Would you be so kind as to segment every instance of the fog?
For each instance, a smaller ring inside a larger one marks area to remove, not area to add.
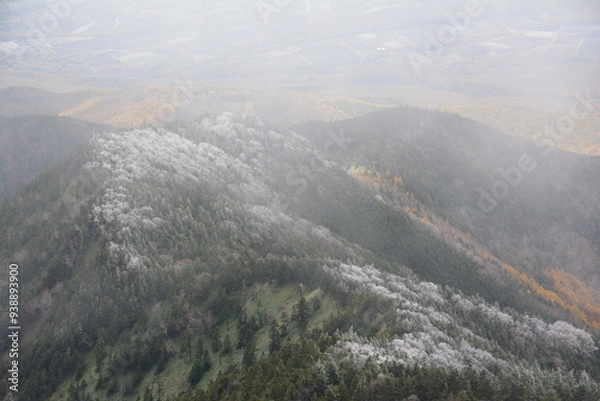
[[[335,120],[349,118],[376,108],[401,104],[454,112],[485,123],[514,136],[531,139],[582,98],[596,105],[600,78],[600,5],[593,1],[417,1],[413,0],[345,1],[337,0],[141,1],[48,0],[44,1],[5,1],[0,5],[1,35],[0,41],[1,87],[25,86],[57,92],[77,93],[88,100],[64,104],[57,114],[130,128],[177,118],[194,118],[200,111],[210,113],[229,111],[244,115],[259,115],[281,126],[312,120]],[[576,126],[565,130],[555,145],[579,153],[596,153],[598,116],[595,112]],[[31,113],[47,108],[40,93],[21,103],[5,94],[0,101],[6,115]],[[352,103],[347,108],[331,104],[337,102]]]
[[[477,399],[600,400],[600,86],[600,2],[596,0],[195,0],[2,0],[0,6],[0,263],[8,272],[0,278],[0,296],[5,304],[0,320],[12,333],[0,341],[5,378],[0,384],[0,399],[127,399],[336,399],[473,400]]]
[[[41,1],[4,1],[1,6],[2,38],[0,45],[4,87],[19,77],[51,76],[63,84],[94,86],[127,86],[186,79],[362,97],[402,97],[401,88],[412,87],[439,92],[482,97],[525,97],[566,96],[579,89],[589,87],[598,82],[599,5],[592,1],[557,2],[525,1],[390,1],[243,0],[237,1],[136,1],[48,0]]]

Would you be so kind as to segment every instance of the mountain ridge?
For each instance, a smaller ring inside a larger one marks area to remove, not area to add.
[[[295,129],[322,146],[330,131],[343,132],[347,145],[343,151],[331,155],[347,169],[360,164],[371,180],[388,181],[388,187],[394,187],[393,179],[401,180],[403,192],[410,192],[425,210],[453,225],[464,234],[469,233],[492,254],[545,283],[548,279],[542,272],[554,269],[563,270],[581,278],[598,290],[598,278],[600,225],[597,217],[598,197],[600,161],[597,157],[581,156],[541,146],[504,135],[478,123],[473,123],[454,115],[446,114],[446,120],[427,111],[415,111],[410,115],[410,107],[399,111],[386,110],[358,118],[353,122],[303,124]],[[525,160],[531,164],[523,166]]]
[[[484,377],[499,381],[495,360],[515,367],[503,380],[515,383],[509,376],[525,370],[530,377],[548,382],[563,377],[554,391],[582,386],[592,395],[599,393],[595,369],[598,340],[591,334],[566,322],[548,323],[524,313],[540,314],[547,322],[562,318],[581,326],[576,316],[565,314],[563,309],[530,295],[504,272],[505,286],[488,280],[473,257],[465,256],[424,224],[431,205],[400,190],[401,196],[382,188],[375,191],[337,160],[331,135],[325,137],[322,147],[289,130],[282,130],[254,118],[238,118],[228,113],[216,117],[159,128],[96,134],[87,146],[21,190],[0,208],[0,224],[8,228],[0,258],[20,265],[25,294],[23,324],[27,328],[23,358],[33,373],[23,389],[25,399],[84,397],[98,396],[107,399],[157,394],[152,383],[180,383],[181,388],[169,386],[169,396],[177,396],[199,385],[208,391],[210,378],[217,380],[219,368],[235,372],[275,358],[268,322],[289,326],[284,338],[298,345],[322,335],[321,352],[335,349],[336,361],[344,366],[348,349],[358,356],[369,350],[387,356],[375,363],[383,372],[396,363],[420,369],[447,367],[464,373],[469,354],[479,355]],[[408,343],[425,359],[414,359],[394,349],[394,339]],[[568,338],[559,333],[571,332],[585,352],[575,357]],[[522,330],[506,334],[496,326],[504,319]],[[238,342],[226,355],[219,342],[228,336]],[[542,334],[550,332],[556,348],[543,348]],[[558,365],[576,371],[573,375],[550,372]],[[304,294],[314,304],[311,310],[301,306]],[[271,296],[282,300],[282,306],[272,305]],[[258,360],[259,351],[272,355]],[[216,344],[210,350],[199,342]],[[332,390],[341,384],[328,383]],[[395,208],[394,201],[407,209]]]

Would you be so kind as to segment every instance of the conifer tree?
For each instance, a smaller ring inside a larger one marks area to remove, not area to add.
[[[309,307],[307,301],[303,295],[295,306],[295,320],[297,320],[299,328],[303,335],[306,331],[308,326],[309,312]]]
[[[269,335],[269,352],[271,355],[275,353],[280,349],[282,340],[281,334],[276,320],[273,319],[270,326]]]
[[[221,351],[223,355],[227,355],[231,353],[233,349],[232,344],[231,338],[229,333],[227,333],[224,337],[222,349],[222,351]]]
[[[244,351],[242,362],[244,366],[248,367],[251,366],[255,363],[255,359],[256,345],[254,341],[251,341],[246,347]]]
[[[203,372],[210,370],[212,363],[208,350],[204,350],[204,352],[202,360],[202,364]]]
[[[220,352],[222,344],[221,343],[220,331],[216,330],[213,337],[212,342],[212,352],[215,353],[215,354]]]

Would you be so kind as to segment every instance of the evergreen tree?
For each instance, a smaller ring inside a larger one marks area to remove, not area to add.
[[[155,374],[160,374],[166,367],[169,357],[168,352],[164,349],[162,349],[159,356],[155,371]]]
[[[212,341],[212,352],[216,354],[220,352],[222,344],[221,343],[220,331],[216,330],[213,336]]]
[[[282,341],[281,335],[277,321],[273,319],[270,326],[269,335],[269,352],[271,355],[275,353],[280,349]]]
[[[227,333],[224,337],[222,349],[222,353],[223,355],[227,355],[231,353],[233,349],[232,344],[231,338],[229,333]]]
[[[99,373],[102,367],[103,362],[107,355],[104,343],[104,339],[101,337],[98,342],[97,349],[96,347],[95,354],[95,360],[96,364],[94,369],[96,373]]]
[[[289,321],[288,315],[284,312],[282,312],[280,319],[281,322],[280,327],[280,333],[281,337],[284,337],[288,335]]]
[[[195,386],[201,379],[204,373],[204,369],[203,364],[201,361],[196,361],[193,365],[190,371],[188,376],[188,380],[191,386]]]
[[[202,361],[203,373],[211,369],[212,363],[208,350],[204,350]]]
[[[196,350],[196,356],[197,358],[201,358],[204,354],[204,346],[203,341],[201,336],[198,340]]]
[[[304,296],[303,295],[295,306],[295,319],[298,323],[299,328],[302,334],[306,333],[308,325],[309,313],[309,306]]]
[[[245,347],[242,361],[243,365],[247,367],[251,366],[255,363],[255,359],[256,345],[254,341],[252,341]]]

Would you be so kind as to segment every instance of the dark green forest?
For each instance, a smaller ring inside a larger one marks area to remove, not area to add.
[[[343,123],[313,124],[286,130],[253,118],[238,118],[228,113],[190,122],[124,132],[101,129],[88,131],[88,139],[61,156],[0,205],[1,263],[19,263],[22,288],[21,324],[23,328],[20,400],[441,400],[600,400],[600,335],[567,310],[534,293],[505,270],[488,268],[468,247],[517,234],[520,227],[513,218],[498,224],[499,215],[532,216],[521,223],[528,236],[558,222],[595,248],[596,222],[594,204],[582,211],[560,199],[560,209],[530,203],[526,184],[487,218],[488,230],[474,229],[470,243],[462,246],[448,233],[467,233],[469,228],[455,218],[456,208],[469,203],[469,193],[458,196],[443,184],[454,179],[453,168],[484,186],[483,163],[501,163],[485,153],[475,166],[458,153],[448,152],[444,139],[458,131],[485,150],[489,140],[505,144],[507,160],[532,146],[509,139],[453,115],[402,107]],[[558,155],[583,184],[592,188],[597,181],[597,160]],[[353,163],[403,178],[403,188],[386,187],[383,178],[371,185],[348,172]],[[333,155],[326,132],[342,127],[350,140],[346,148]],[[510,241],[488,248],[497,260],[516,264],[511,257]],[[551,253],[547,237],[526,250],[541,261]],[[534,263],[521,267],[532,274],[542,268]],[[408,212],[409,208],[429,217],[430,224]],[[1,395],[8,394],[7,381],[1,381]],[[2,339],[2,349],[9,349],[9,338]],[[401,135],[412,130],[410,143]]]

